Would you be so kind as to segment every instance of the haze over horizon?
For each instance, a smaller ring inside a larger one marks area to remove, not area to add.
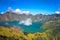
[[[6,11],[8,7],[10,7],[14,10],[18,9],[30,12],[33,14],[41,13],[46,14],[47,13],[48,14],[52,14],[60,8],[60,0],[0,0],[0,12],[2,12]]]

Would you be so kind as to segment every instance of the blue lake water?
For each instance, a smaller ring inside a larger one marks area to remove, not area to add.
[[[17,21],[13,21],[9,22],[0,22],[0,26],[7,26],[5,25],[9,26],[7,25],[14,26],[12,25],[21,27],[24,32],[42,32],[42,29],[40,27],[42,26],[42,22],[33,22],[32,25],[28,26],[27,26],[23,24],[19,24],[19,22]]]

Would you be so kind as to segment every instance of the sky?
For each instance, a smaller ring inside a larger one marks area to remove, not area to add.
[[[45,13],[49,14],[53,14],[53,12],[57,11],[60,7],[60,0],[0,0],[0,12],[6,11],[8,7],[11,7],[13,10],[18,9],[22,10],[29,11],[33,14],[42,13],[47,14]]]

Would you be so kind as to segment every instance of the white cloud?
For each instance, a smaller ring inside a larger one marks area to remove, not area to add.
[[[8,12],[12,11],[13,12],[12,8],[10,7],[8,7],[7,11],[1,12],[1,14],[3,14],[8,11]]]
[[[32,25],[32,21],[29,17],[25,22],[24,24],[30,26],[28,25]]]
[[[21,10],[18,8],[14,10],[10,7],[9,6],[6,12],[8,11],[9,13],[11,11],[17,14],[24,14],[28,15],[30,12],[31,11],[27,11]],[[4,12],[1,12],[2,15]]]
[[[19,23],[20,24],[24,24],[26,22],[24,20]]]
[[[8,7],[7,11],[12,11],[12,8],[10,7]]]
[[[20,9],[16,9],[14,12],[18,14],[21,14],[21,10]]]
[[[30,11],[26,11],[26,13],[30,13]]]
[[[30,12],[31,11],[22,11],[22,13],[28,15]]]
[[[4,14],[4,12],[1,12],[1,14]]]
[[[29,11],[24,11],[19,9],[15,9],[14,12],[18,14],[25,14],[27,15],[31,12]]]
[[[57,14],[60,14],[60,12],[58,11],[54,12]]]
[[[27,19],[22,21],[21,20],[19,24],[23,24],[28,26],[31,25],[32,25],[32,21],[31,18],[29,18]]]

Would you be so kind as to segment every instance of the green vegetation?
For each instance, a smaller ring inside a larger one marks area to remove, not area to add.
[[[36,32],[38,33],[32,33],[34,34],[30,33],[25,35],[23,32],[14,28],[11,28],[0,26],[0,40],[48,40],[48,38],[46,34],[47,33],[42,32],[44,33]]]
[[[0,40],[25,40],[25,36],[23,32],[14,28],[10,28],[1,26],[0,29]]]
[[[15,28],[8,27],[0,26],[0,40],[60,40],[60,20],[54,20],[56,21],[51,21],[44,23],[44,24],[41,28],[45,30],[44,32],[40,32],[32,33],[25,34],[22,30],[19,30]]]
[[[45,32],[49,31],[48,32],[47,34],[51,34],[50,35],[52,39],[53,40],[60,40],[60,20],[56,20],[54,21],[50,21],[45,23],[45,24],[41,27],[47,31]]]

